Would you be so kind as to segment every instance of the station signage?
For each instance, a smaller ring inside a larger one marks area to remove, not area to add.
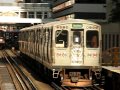
[[[8,11],[9,12],[1,12],[0,15],[1,16],[7,17],[5,16],[10,17],[18,17],[19,15],[17,13]]]

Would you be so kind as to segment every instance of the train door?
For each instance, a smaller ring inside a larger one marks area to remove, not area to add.
[[[72,38],[71,45],[71,65],[82,65],[84,61],[83,60],[83,29],[72,29],[71,32],[72,36],[71,40]]]

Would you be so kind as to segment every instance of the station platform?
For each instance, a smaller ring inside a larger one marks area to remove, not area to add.
[[[11,78],[8,70],[6,66],[4,61],[3,60],[1,56],[0,57],[0,90],[16,90],[16,89],[13,82]]]
[[[102,72],[105,77],[105,88],[104,86],[105,90],[120,90],[120,66],[114,67],[116,66],[102,66]]]
[[[102,68],[110,71],[114,73],[120,74],[120,66],[115,67],[117,66],[102,66]]]

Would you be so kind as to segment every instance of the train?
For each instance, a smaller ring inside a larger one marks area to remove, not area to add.
[[[18,44],[19,36],[19,30],[16,30],[12,31],[5,31],[4,34],[5,38],[4,36],[5,40],[5,43],[6,41],[5,46],[6,48],[10,49],[14,48],[14,49],[18,50],[19,46]]]
[[[5,31],[1,30],[0,31],[0,49],[3,49],[5,47],[5,43],[4,34]]]
[[[88,20],[80,19],[71,19],[69,20],[54,21],[52,22],[44,23],[28,27],[21,29],[19,33],[19,48],[20,54],[25,55],[31,58],[36,62],[38,63],[34,64],[32,63],[31,67],[35,67],[38,72],[41,72],[51,78],[55,81],[59,81],[62,86],[83,87],[91,86],[94,82],[96,80],[100,79],[101,75],[101,49],[102,45],[101,44],[102,40],[101,35],[101,26],[98,24],[94,22]],[[27,62],[30,63],[29,59]]]

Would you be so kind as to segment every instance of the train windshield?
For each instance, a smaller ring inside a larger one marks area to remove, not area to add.
[[[86,47],[89,48],[98,48],[99,46],[99,40],[98,31],[87,31],[86,34]]]
[[[75,31],[74,33],[73,31],[73,43],[76,44],[80,44],[81,40],[80,36],[81,38],[81,33],[79,31]]]
[[[56,47],[67,48],[68,44],[68,31],[66,30],[57,30],[55,36]]]

